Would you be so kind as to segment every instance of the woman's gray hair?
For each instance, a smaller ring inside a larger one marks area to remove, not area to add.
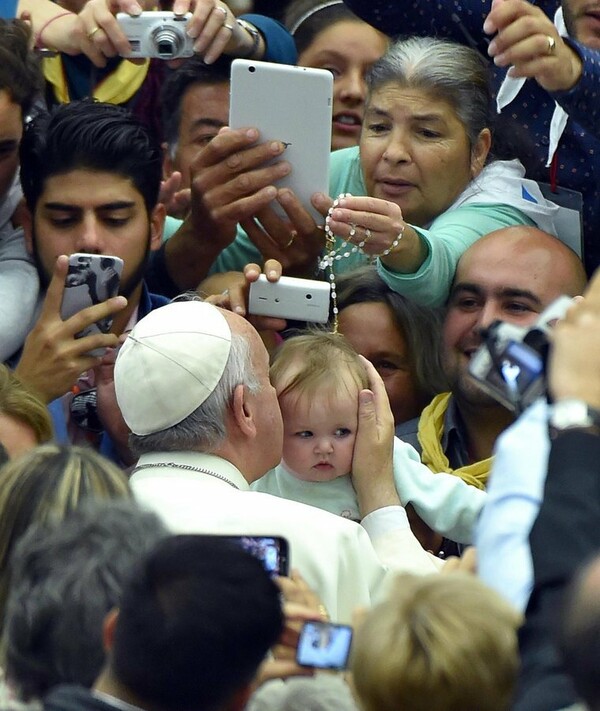
[[[129,445],[136,456],[146,453],[155,452],[196,450],[206,452],[214,451],[226,438],[226,420],[236,386],[242,384],[252,393],[257,393],[261,386],[254,373],[250,355],[250,345],[243,335],[232,333],[230,353],[222,376],[215,389],[202,404],[182,421],[166,429],[147,435],[130,434]]]
[[[403,87],[421,89],[448,102],[453,108],[467,133],[471,148],[475,145],[481,131],[485,128],[492,128],[494,117],[489,68],[484,58],[476,51],[471,48],[446,40],[429,37],[411,37],[397,40],[373,66],[366,77],[370,100],[372,93],[384,85],[392,83]]]

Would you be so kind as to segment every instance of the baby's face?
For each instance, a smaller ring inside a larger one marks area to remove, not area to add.
[[[328,481],[350,473],[358,418],[358,391],[355,396],[345,393],[332,397],[298,397],[292,394],[284,395],[279,398],[284,425],[283,458],[286,465],[301,479],[307,481]]]

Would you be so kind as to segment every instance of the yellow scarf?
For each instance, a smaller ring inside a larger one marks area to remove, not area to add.
[[[110,103],[118,105],[126,103],[139,89],[146,77],[150,63],[147,58],[143,64],[134,64],[127,60],[121,61],[116,69],[102,80],[93,90],[93,97],[102,102]],[[45,78],[53,87],[55,98],[60,103],[66,103],[70,101],[67,82],[60,54],[43,59],[43,69]]]
[[[473,464],[452,470],[442,448],[441,443],[444,426],[444,418],[452,393],[443,393],[436,396],[432,401],[423,411],[420,418],[418,428],[418,438],[422,448],[422,462],[435,473],[440,472],[449,472],[458,476],[467,483],[481,489],[485,489],[491,466],[492,461],[491,457]]]

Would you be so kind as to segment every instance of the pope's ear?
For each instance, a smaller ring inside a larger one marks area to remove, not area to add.
[[[239,384],[235,387],[232,402],[232,415],[235,423],[238,429],[244,436],[252,438],[256,436],[256,428],[254,408],[252,401],[248,396],[249,392],[247,386]]]

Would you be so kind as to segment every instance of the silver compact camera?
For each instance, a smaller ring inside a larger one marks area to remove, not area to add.
[[[127,58],[158,58],[166,60],[192,56],[194,53],[193,49],[194,39],[189,37],[185,31],[187,23],[191,17],[191,13],[179,15],[166,11],[158,11],[154,12],[143,12],[135,17],[125,13],[117,13],[116,18],[131,46],[131,52]]]
[[[483,336],[484,342],[473,355],[469,367],[469,374],[483,390],[507,408],[518,415],[522,412],[538,398],[546,393],[546,381],[545,374],[547,353],[549,345],[549,333],[556,320],[563,318],[572,302],[572,298],[562,295],[547,307],[531,327],[523,327],[500,321],[493,322]]]

